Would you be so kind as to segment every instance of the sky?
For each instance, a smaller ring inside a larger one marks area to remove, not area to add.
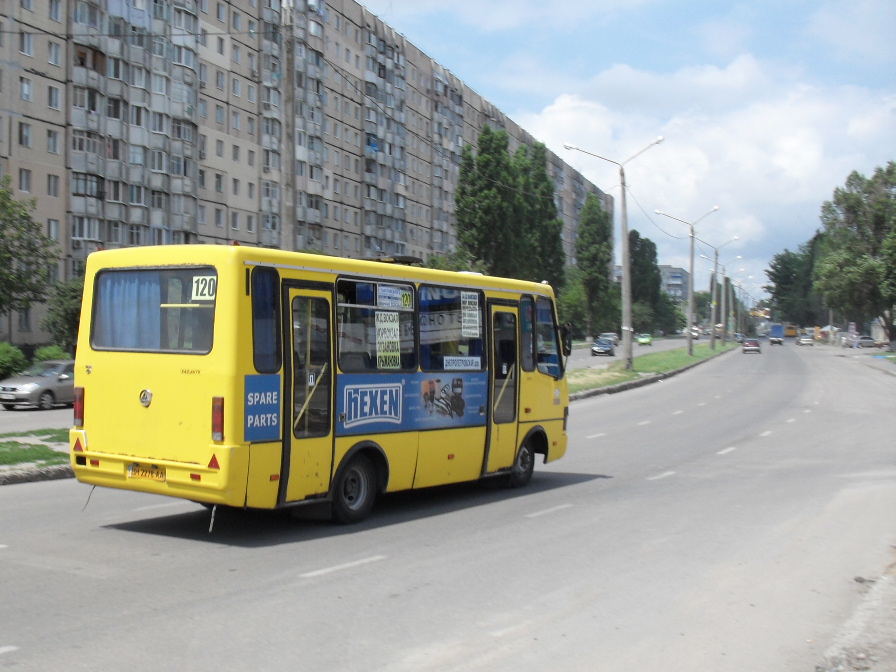
[[[689,225],[695,230],[695,290],[708,290],[713,258],[717,247],[720,265],[754,298],[762,298],[770,260],[785,250],[795,251],[820,229],[819,210],[854,170],[867,176],[896,158],[896,0],[877,0],[421,0],[360,0],[362,4],[490,102],[616,200],[619,239],[619,167],[579,151],[564,149],[565,142],[626,166],[628,227],[656,244],[659,264],[690,268]],[[661,135],[665,140],[632,158]],[[675,218],[654,214],[657,209]]]

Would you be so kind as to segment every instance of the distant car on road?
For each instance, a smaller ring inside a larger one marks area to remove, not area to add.
[[[615,353],[614,348],[615,348],[614,344],[610,339],[604,338],[596,338],[591,348],[591,355],[594,356],[602,355],[613,356]]]
[[[742,343],[742,352],[745,354],[754,352],[761,355],[761,349],[759,340],[755,338],[745,338]]]
[[[606,339],[611,341],[614,346],[618,346],[620,342],[620,339],[616,333],[612,332],[604,332],[597,337],[600,339]]]
[[[0,381],[0,402],[6,410],[13,410],[16,405],[25,404],[38,407],[43,410],[49,410],[56,404],[72,404],[74,399],[74,360],[48,360],[36,363],[18,375]]]
[[[796,340],[796,344],[801,346],[805,345],[814,346],[814,338],[810,335],[804,333],[797,336]]]
[[[642,333],[637,335],[637,341],[638,345],[652,345],[652,336],[648,333]]]

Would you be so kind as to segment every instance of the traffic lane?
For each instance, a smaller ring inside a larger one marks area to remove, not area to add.
[[[786,355],[764,358],[731,353],[665,382],[602,399],[607,403],[574,402],[570,418],[573,441],[566,459],[537,467],[531,487],[516,491],[468,485],[386,497],[366,523],[350,528],[290,520],[278,515],[220,513],[213,532],[208,534],[209,513],[187,502],[99,488],[83,511],[90,489],[71,481],[0,488],[0,564],[17,582],[0,608],[6,661],[31,669],[69,669],[81,662],[93,669],[153,669],[175,663],[195,670],[242,669],[264,658],[301,669],[480,670],[593,669],[597,659],[601,669],[741,670],[758,661],[760,669],[803,669],[781,661],[811,661],[825,634],[818,624],[850,612],[840,593],[856,589],[851,577],[877,565],[869,550],[881,547],[880,527],[892,502],[884,491],[868,500],[869,488],[854,473],[845,486],[829,474],[830,451],[814,451],[813,423],[787,422],[813,401],[814,377],[854,387],[861,381]],[[878,473],[881,456],[865,455],[861,445],[849,462],[855,473]],[[772,398],[768,407],[744,410],[744,390]],[[615,441],[582,445],[580,435],[601,431]],[[732,431],[725,426],[739,411],[746,419]],[[820,398],[821,411],[833,426],[836,417]],[[673,432],[663,425],[667,416],[679,423]],[[768,442],[770,428],[783,440]],[[847,530],[856,515],[866,518]]]
[[[762,669],[795,669],[821,652],[833,631],[830,614],[850,613],[858,596],[853,575],[877,576],[889,562],[893,531],[887,521],[896,502],[893,462],[888,450],[885,402],[894,392],[894,381],[823,355],[801,358],[796,350],[776,352],[773,357],[731,354],[698,367],[685,376],[630,392],[579,402],[570,416],[574,431],[592,438],[586,448],[570,452],[571,462],[581,453],[599,456],[606,479],[598,484],[604,492],[593,512],[603,520],[623,519],[641,527],[638,532],[611,538],[614,548],[627,545],[649,552],[662,571],[668,571],[664,560],[685,555],[706,580],[693,577],[692,594],[681,598],[700,610],[680,618],[689,641],[680,640],[673,627],[658,649],[643,648],[642,669],[658,669],[665,659],[699,661],[707,655],[725,656],[732,669],[748,669],[751,654],[761,659],[777,641],[786,649],[789,665],[767,660]],[[735,635],[713,627],[713,621],[733,623],[756,648],[739,650],[742,666],[736,664],[738,648],[720,647]],[[845,417],[829,387],[859,390]],[[854,421],[860,423],[870,440],[854,447]],[[624,570],[618,579],[627,585],[637,577]],[[646,505],[652,515],[640,516],[631,512]],[[712,669],[710,659],[693,669]],[[807,642],[806,648],[792,646],[793,642]]]
[[[21,406],[12,410],[0,409],[0,434],[51,428],[70,428],[73,423],[73,410],[71,406],[57,407],[50,410],[42,410],[35,408]]]

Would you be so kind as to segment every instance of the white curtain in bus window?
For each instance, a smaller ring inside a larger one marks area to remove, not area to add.
[[[482,327],[482,296],[480,292],[435,286],[423,285],[419,288],[420,334],[420,349],[421,369],[429,371],[481,371],[484,365]]]
[[[91,345],[97,349],[113,349],[146,351],[208,353],[212,348],[217,279],[216,269],[210,267],[184,269],[108,270],[98,275],[94,295],[94,307],[91,331]]]

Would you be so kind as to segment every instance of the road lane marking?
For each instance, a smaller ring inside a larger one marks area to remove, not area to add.
[[[787,423],[791,423],[795,422],[796,419],[795,418],[791,418],[786,421]]]
[[[8,653],[11,653],[18,650],[18,647],[12,646],[4,646],[0,647],[0,655]]]
[[[645,420],[637,423],[637,426],[642,426],[651,424],[652,421],[650,420]]]
[[[0,549],[4,549],[9,547],[8,546],[4,544],[0,544]]]
[[[387,556],[381,555],[377,555],[355,561],[341,564],[300,574],[300,578],[312,578],[347,569],[349,569],[386,559]]]
[[[539,511],[528,514],[524,517],[533,518],[552,513],[565,509],[569,508],[573,505],[569,504],[562,504],[554,507]]]
[[[654,481],[666,478],[671,476],[676,473],[673,471],[668,471],[661,474],[647,478],[648,481]]]
[[[761,433],[760,436],[760,437],[764,438],[772,434],[772,431],[770,430],[766,430],[766,431]]]
[[[681,410],[677,410],[673,412],[672,415],[678,415],[683,413],[685,411]]]
[[[700,402],[697,404],[699,408],[700,407],[704,406],[708,403],[704,401],[705,402]]]
[[[599,438],[606,436],[606,433],[601,433],[595,434],[587,436],[586,435],[586,439],[590,439]]]
[[[724,455],[732,452],[736,450],[737,450],[737,448],[733,446],[732,446],[717,452],[718,455]]]

